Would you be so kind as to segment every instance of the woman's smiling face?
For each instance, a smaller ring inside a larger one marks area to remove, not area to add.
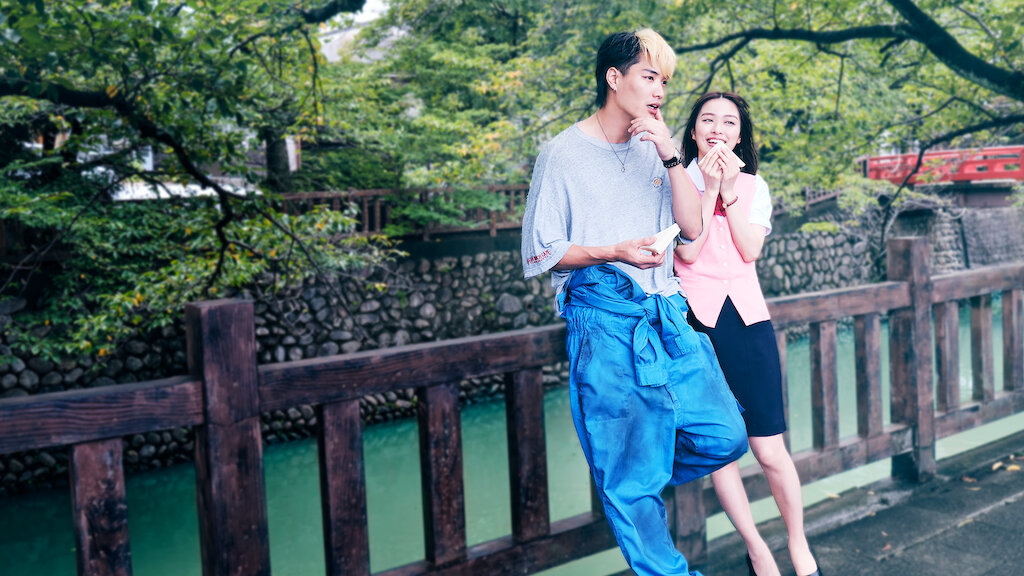
[[[729,150],[733,150],[740,140],[741,123],[739,110],[733,102],[725,98],[714,98],[706,102],[702,107],[696,121],[692,135],[698,148],[698,158],[703,158],[708,151],[719,142],[724,142]]]

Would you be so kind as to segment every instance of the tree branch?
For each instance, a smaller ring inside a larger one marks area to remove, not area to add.
[[[924,46],[927,50],[953,73],[997,93],[1018,101],[1024,101],[1024,72],[999,67],[968,51],[939,24],[914,4],[913,0],[885,0],[903,17],[904,23],[893,25],[879,25],[852,27],[847,29],[818,31],[804,28],[753,28],[727,35],[710,42],[676,48],[676,54],[700,51],[719,47],[739,39],[748,41],[759,40],[793,40],[821,44],[834,44],[854,40],[877,39],[892,39],[882,50],[887,50],[900,41],[912,40]]]
[[[903,18],[907,22],[915,40],[920,43],[941,62],[956,74],[970,81],[1015,100],[1024,102],[1024,73],[1000,68],[973,54],[967,50],[939,24],[914,4],[913,0],[886,0]]]
[[[804,41],[819,44],[832,44],[861,39],[904,39],[913,38],[912,32],[902,25],[873,25],[830,31],[818,31],[805,29],[755,28],[731,34],[710,42],[677,48],[675,50],[677,54],[700,51],[718,47],[736,40],[744,40],[748,42],[755,40],[793,40]]]
[[[299,13],[307,24],[318,24],[326,21],[343,12],[355,12],[360,10],[364,7],[365,0],[332,0],[319,8],[308,10],[299,10]]]
[[[288,10],[295,13],[302,19],[275,30],[269,30],[251,35],[229,50],[229,56],[233,56],[237,51],[246,49],[249,44],[263,37],[278,36],[295,31],[308,24],[321,24],[343,12],[357,12],[363,8],[365,0],[333,0],[319,8],[306,10],[294,9]]]
[[[998,35],[993,32],[990,27],[986,25],[984,21],[980,17],[964,8],[963,6],[955,5],[954,8],[958,11],[964,14],[975,22],[992,40],[997,41],[999,40]]]

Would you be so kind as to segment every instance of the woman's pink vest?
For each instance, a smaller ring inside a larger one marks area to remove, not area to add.
[[[727,219],[713,216],[706,232],[708,236],[694,264],[686,264],[679,257],[675,257],[674,269],[690,307],[697,319],[706,326],[714,328],[726,298],[730,296],[745,325],[771,319],[760,287],[754,262],[744,262],[733,240]],[[728,211],[737,211],[749,219],[755,191],[755,175],[740,173],[734,187],[738,197],[738,206],[729,207]]]

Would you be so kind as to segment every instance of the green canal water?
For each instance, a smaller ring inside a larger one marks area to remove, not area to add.
[[[418,432],[414,420],[371,426],[364,433],[372,571],[380,571],[423,558],[422,505],[419,486]],[[136,576],[201,576],[193,466],[182,465],[130,476],[126,482],[133,571]],[[286,576],[322,575],[324,571],[316,444],[311,440],[267,447],[265,465],[272,567],[274,574]],[[65,489],[0,499],[0,574],[7,576],[64,576],[76,574],[69,492]],[[511,533],[504,404],[497,401],[467,407],[462,414],[468,539],[471,545]],[[588,472],[571,423],[565,388],[548,391],[545,403],[551,517],[553,521],[587,511],[590,502]],[[789,345],[787,364],[790,398],[791,441],[794,451],[811,447],[808,342],[802,339]],[[857,434],[852,330],[839,331],[840,432],[842,436]],[[805,486],[805,503],[812,504],[855,486],[870,483],[888,474],[888,460]],[[1024,428],[1024,415],[1018,415],[939,442],[938,458],[946,457]],[[624,570],[625,564],[616,549],[545,572],[544,576],[595,576]],[[969,322],[965,309],[961,321],[961,397],[970,398]],[[994,308],[996,387],[1001,387],[1001,319],[997,302]],[[709,539],[732,531],[722,514],[709,519]],[[769,498],[753,505],[760,521],[778,515],[773,502]],[[888,374],[883,369],[883,398],[888,398]],[[882,366],[888,366],[888,348],[882,345]],[[754,462],[748,454],[742,463]],[[882,411],[888,417],[888,402]]]

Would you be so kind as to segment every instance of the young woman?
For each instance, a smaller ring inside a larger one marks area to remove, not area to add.
[[[710,336],[727,382],[742,407],[751,451],[763,469],[787,529],[789,551],[797,576],[822,576],[804,534],[800,479],[781,435],[785,430],[780,365],[775,337],[754,264],[771,229],[771,203],[766,182],[757,174],[758,161],[748,104],[734,93],[716,92],[703,95],[693,106],[683,139],[683,154],[688,173],[700,191],[704,229],[696,241],[675,248],[675,269],[690,306],[688,320],[695,329]],[[750,576],[778,576],[780,572],[767,545],[757,531],[736,462],[711,474],[714,486],[723,507],[747,545]]]

